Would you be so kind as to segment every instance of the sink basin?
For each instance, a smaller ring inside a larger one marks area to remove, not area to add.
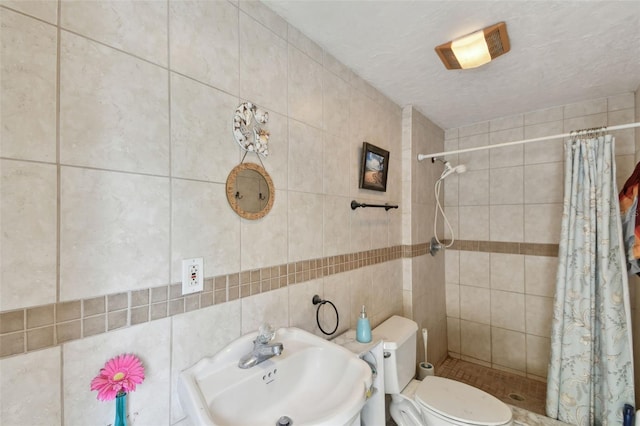
[[[178,395],[183,408],[194,424],[203,425],[275,425],[283,415],[291,419],[293,425],[333,426],[359,424],[359,414],[366,401],[366,392],[372,385],[372,373],[370,367],[353,352],[298,328],[279,328],[273,341],[282,343],[284,347],[282,354],[267,360],[249,369],[238,368],[238,362],[241,357],[252,350],[256,332],[245,335],[233,342],[213,357],[203,359],[180,374],[178,381]]]

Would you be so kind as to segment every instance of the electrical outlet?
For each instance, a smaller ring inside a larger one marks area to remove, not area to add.
[[[203,290],[203,276],[204,272],[203,267],[203,258],[195,258],[191,259],[184,259],[182,262],[182,295],[198,292]]]

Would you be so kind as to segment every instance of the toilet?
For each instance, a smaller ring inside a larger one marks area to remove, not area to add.
[[[374,338],[383,340],[384,356],[384,379],[385,393],[390,394],[392,398],[390,412],[393,419],[399,426],[499,426],[512,424],[512,413],[508,406],[496,398],[481,390],[457,381],[435,376],[428,376],[422,382],[415,380],[417,325],[414,321],[398,316],[392,316],[373,330]]]

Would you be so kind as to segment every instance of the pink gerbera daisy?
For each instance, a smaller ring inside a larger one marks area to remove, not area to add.
[[[99,375],[94,378],[91,382],[91,390],[98,390],[98,400],[105,401],[113,400],[120,393],[124,393],[134,391],[137,385],[142,383],[144,379],[144,368],[138,357],[132,354],[121,354],[109,360],[100,371]]]

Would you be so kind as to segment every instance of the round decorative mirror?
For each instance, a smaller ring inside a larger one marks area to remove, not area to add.
[[[257,164],[251,163],[242,163],[235,167],[230,173],[226,182],[226,189],[228,202],[234,211],[243,218],[251,220],[256,220],[261,218],[268,214],[272,207],[274,202],[275,196],[274,184],[271,178],[264,168]]]

